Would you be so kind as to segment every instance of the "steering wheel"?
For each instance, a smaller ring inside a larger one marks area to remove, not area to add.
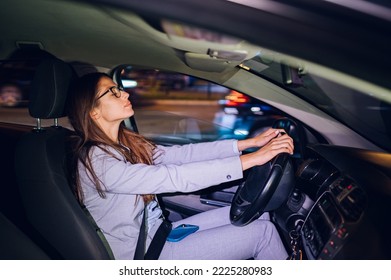
[[[238,188],[231,203],[230,214],[230,220],[233,225],[238,226],[245,226],[261,216],[265,212],[275,210],[281,206],[288,198],[292,191],[294,186],[294,176],[293,167],[288,153],[281,153],[266,164],[252,167],[248,172],[247,178]]]

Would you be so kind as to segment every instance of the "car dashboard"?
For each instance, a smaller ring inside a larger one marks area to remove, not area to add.
[[[298,164],[296,175],[296,190],[283,207],[275,211],[274,216],[281,229],[286,232],[294,230],[299,231],[301,238],[301,247],[306,259],[391,259],[391,245],[389,234],[391,227],[391,222],[388,216],[391,211],[391,154],[321,144],[308,147],[306,151],[307,159]]]
[[[299,243],[304,259],[321,259],[325,260],[338,259],[391,259],[391,221],[389,217],[391,210],[391,155],[387,153],[377,152],[367,150],[324,144],[308,144],[303,153],[298,157],[292,157],[292,163],[295,169],[294,190],[283,205],[271,212],[271,217],[279,232],[289,253],[292,242],[292,231],[299,234]],[[241,180],[212,187],[192,195],[199,205],[191,207],[199,210],[189,215],[219,207],[229,206]],[[165,204],[171,209],[179,209],[178,213],[190,209],[187,201],[186,206],[182,206],[184,198],[190,198],[188,194],[182,195],[176,194],[164,197]]]

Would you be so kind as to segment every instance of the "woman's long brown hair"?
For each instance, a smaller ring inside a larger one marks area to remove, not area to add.
[[[103,73],[90,73],[77,80],[71,88],[68,99],[68,114],[69,120],[75,131],[75,135],[72,138],[73,156],[71,164],[71,175],[74,192],[80,203],[83,203],[84,197],[83,191],[81,185],[78,166],[79,163],[83,164],[91,175],[98,193],[103,199],[105,196],[105,187],[92,168],[92,161],[90,155],[91,147],[98,147],[110,155],[116,157],[108,148],[112,148],[122,155],[129,163],[136,163],[153,164],[153,152],[155,145],[142,136],[128,129],[124,125],[120,125],[118,138],[121,144],[113,142],[96,124],[89,115],[92,109],[99,105],[99,100],[96,100],[97,87],[101,78],[106,77],[111,78]],[[151,195],[142,195],[144,202],[150,201],[155,196]]]

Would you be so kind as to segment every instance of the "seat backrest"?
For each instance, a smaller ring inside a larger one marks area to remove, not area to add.
[[[44,260],[51,258],[35,243],[24,233],[1,213],[0,214],[0,255],[0,260]]]
[[[65,116],[65,107],[67,92],[75,74],[69,64],[57,59],[47,59],[37,69],[32,85],[29,108],[30,115],[38,119],[37,128],[22,137],[17,146],[16,150],[15,165],[18,183],[27,218],[32,225],[64,259],[110,259],[110,255],[98,235],[96,231],[74,196],[68,180],[67,164],[69,139],[71,131],[57,125],[47,128],[41,128],[39,119],[55,119]]]

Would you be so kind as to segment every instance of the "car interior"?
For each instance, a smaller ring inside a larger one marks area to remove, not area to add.
[[[273,121],[272,127],[284,129],[294,140],[295,152],[293,156],[282,155],[265,165],[245,172],[243,180],[226,183],[193,193],[159,194],[159,201],[169,220],[176,221],[201,212],[225,206],[231,207],[230,220],[236,226],[245,226],[265,212],[270,212],[272,221],[276,225],[288,253],[308,260],[363,259],[391,259],[391,223],[388,218],[391,208],[391,157],[389,111],[390,95],[385,82],[378,87],[366,82],[361,83],[349,76],[339,75],[338,82],[348,89],[333,87],[334,95],[352,93],[351,99],[346,98],[344,104],[338,104],[327,95],[323,87],[318,93],[313,90],[337,73],[315,63],[264,48],[237,38],[204,32],[196,39],[180,35],[188,26],[179,22],[160,18],[153,13],[138,12],[91,1],[40,1],[15,5],[12,1],[1,1],[0,7],[12,29],[5,32],[0,42],[0,72],[3,77],[13,76],[10,64],[18,66],[19,80],[33,78],[23,85],[29,89],[29,101],[17,108],[1,108],[0,117],[13,110],[28,110],[28,124],[17,119],[0,120],[0,168],[1,172],[0,221],[0,259],[114,259],[111,251],[102,233],[88,213],[76,200],[69,185],[69,147],[72,130],[66,120],[66,95],[71,82],[85,72],[98,71],[109,73],[118,84],[122,84],[121,73],[129,68],[159,69],[201,78],[251,96],[283,112],[284,116]],[[359,91],[372,93],[365,95],[374,107],[387,108],[373,115],[346,109],[357,101],[353,95]],[[152,138],[157,144],[168,145],[202,142],[202,137],[190,139],[177,134]],[[142,130],[137,116],[124,123],[128,128],[137,131]],[[322,78],[308,79],[305,73],[308,69]],[[19,24],[12,16],[17,13],[25,20]],[[185,128],[198,125],[191,121],[185,121]],[[39,21],[34,19],[39,15],[30,10],[41,10]],[[316,95],[315,103],[309,94]]]

